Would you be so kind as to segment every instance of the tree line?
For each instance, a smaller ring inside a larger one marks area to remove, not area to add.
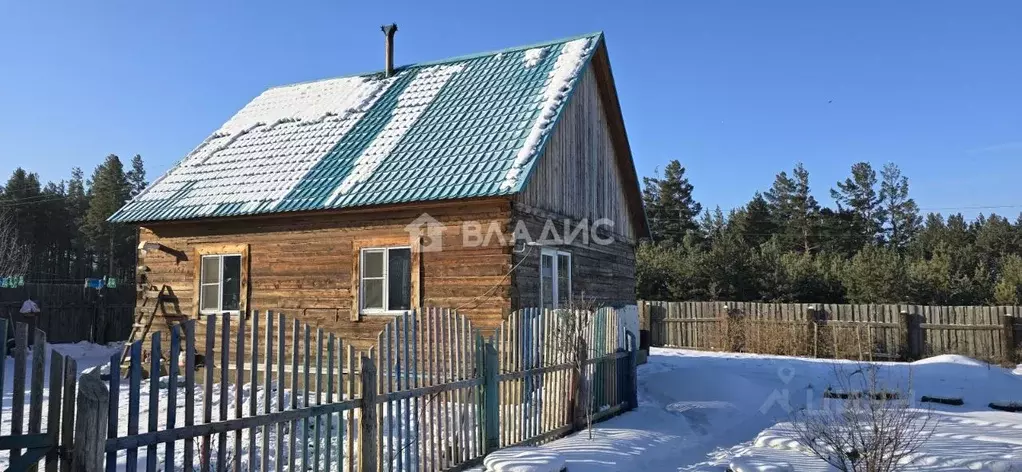
[[[88,180],[80,168],[73,168],[69,179],[42,184],[37,174],[18,167],[0,189],[0,224],[10,236],[0,242],[0,246],[24,248],[25,257],[24,264],[7,266],[21,268],[20,273],[0,273],[0,277],[23,276],[27,282],[59,283],[81,282],[90,277],[111,277],[131,281],[135,270],[137,231],[131,226],[108,223],[107,218],[147,186],[144,163],[140,155],[133,156],[127,170],[119,157],[111,154],[96,168]]]
[[[693,187],[679,161],[671,161],[660,175],[643,178],[643,198],[653,238],[640,244],[637,250],[637,292],[641,299],[680,300],[718,300],[829,303],[903,303],[941,305],[1022,305],[1022,214],[1013,221],[995,214],[981,215],[970,222],[960,214],[927,213],[924,217],[909,192],[909,180],[895,164],[886,164],[878,173],[867,161],[852,165],[849,176],[830,188],[831,206],[820,205],[811,192],[809,171],[801,164],[776,176],[770,189],[755,193],[748,203],[725,214],[719,207],[707,212],[692,196]]]

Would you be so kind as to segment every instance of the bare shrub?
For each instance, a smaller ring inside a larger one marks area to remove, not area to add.
[[[862,324],[827,323],[821,326],[818,332],[818,357],[831,357],[837,359],[844,359],[864,361],[873,361],[875,353],[884,352],[885,348],[880,348],[869,326]]]
[[[715,327],[712,345],[715,350],[750,353],[792,356],[810,356],[813,352],[811,322],[797,321],[781,321],[753,319],[740,315],[722,317]]]
[[[807,322],[747,320],[745,324],[747,330],[746,337],[746,352],[791,356],[808,356],[812,354],[811,336]]]
[[[849,472],[889,472],[902,469],[920,450],[929,439],[937,425],[937,421],[928,411],[912,407],[911,375],[906,385],[887,385],[879,379],[879,368],[874,364],[864,363],[858,365],[856,370],[848,372],[836,366],[835,384],[827,387],[821,409],[807,408],[792,415],[791,422],[796,441],[809,452],[839,470]]]
[[[27,246],[20,239],[18,235],[18,231],[12,216],[4,210],[0,208],[0,277],[24,275],[28,268],[30,254]]]
[[[592,428],[594,396],[591,383],[593,366],[586,361],[595,353],[590,344],[595,313],[602,306],[593,298],[589,298],[583,293],[568,302],[568,308],[557,310],[557,327],[554,340],[555,344],[566,356],[579,389],[572,401],[570,407],[573,419],[584,418],[590,441],[592,437]]]

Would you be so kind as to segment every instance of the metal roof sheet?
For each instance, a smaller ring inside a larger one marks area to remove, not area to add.
[[[109,218],[115,222],[142,222],[356,207],[360,206],[513,194],[520,190],[586,64],[603,35],[597,33],[549,43],[402,67],[390,79],[376,73],[271,88],[257,97],[147,189]]]

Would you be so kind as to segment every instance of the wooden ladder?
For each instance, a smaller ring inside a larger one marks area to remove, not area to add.
[[[130,347],[135,341],[144,340],[150,330],[156,314],[162,306],[165,294],[169,289],[169,285],[163,285],[155,299],[155,303],[147,317],[145,307],[152,298],[146,298],[143,303],[142,307],[138,308],[135,319],[133,320],[132,331],[122,353],[121,360],[122,367],[130,352]]]

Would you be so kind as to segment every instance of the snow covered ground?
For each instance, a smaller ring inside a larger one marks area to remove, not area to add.
[[[652,349],[648,363],[639,367],[639,408],[631,412],[596,425],[591,441],[584,432],[518,454],[511,450],[488,460],[491,470],[553,470],[552,464],[565,463],[569,471],[726,471],[831,471],[828,465],[803,451],[793,439],[790,411],[822,405],[822,391],[838,384],[837,378],[862,366],[854,362],[664,349]],[[964,398],[964,406],[916,404],[937,419],[937,427],[922,453],[905,470],[933,471],[1000,470],[1022,471],[1022,413],[998,412],[986,406],[990,403],[1022,402],[1022,367],[1013,371],[958,356],[940,356],[910,364],[876,363],[879,381],[896,389],[910,384],[914,400],[926,395]],[[47,346],[78,360],[80,372],[108,361],[119,347],[81,344]],[[10,432],[12,376],[5,377],[2,434]],[[235,392],[231,386],[222,393],[214,391],[214,419],[221,399],[227,400],[229,415],[233,417]],[[233,453],[233,435],[228,435],[228,459],[246,461],[248,437],[246,433],[240,458]],[[243,411],[252,397],[262,406],[263,392],[242,391]],[[146,431],[147,401],[141,402],[140,429]],[[127,408],[121,408],[121,429],[127,426]],[[178,425],[183,419],[183,399],[179,396]],[[148,398],[149,382],[142,382],[142,398]],[[166,410],[165,386],[160,395],[161,410]],[[176,454],[179,470],[183,447],[179,442]],[[274,451],[275,459],[287,460],[285,451]],[[201,414],[201,397],[196,400],[196,415]],[[161,445],[159,470],[165,469]],[[126,459],[123,450],[117,461],[123,466]],[[127,388],[122,388],[122,406],[126,400]],[[0,468],[6,465],[6,457],[0,456]],[[271,428],[271,444],[275,443],[275,430]],[[141,449],[138,458],[144,461],[145,449]],[[464,419],[474,422],[469,411]],[[14,361],[7,358],[8,370]]]
[[[830,466],[801,450],[793,439],[789,409],[820,406],[824,389],[838,384],[838,378],[861,367],[854,362],[653,348],[648,363],[639,367],[639,408],[631,412],[596,425],[592,441],[584,432],[523,452],[524,465],[506,456],[492,470],[534,470],[553,470],[545,464],[564,460],[570,472],[640,470],[644,472],[667,471],[781,471],[830,472]],[[877,363],[879,381],[885,385],[909,385],[916,401],[924,395],[965,398],[962,407],[917,403],[937,420],[935,431],[918,458],[903,470],[935,471],[998,470],[1022,471],[1022,413],[1006,413],[988,409],[988,402],[1022,402],[1022,370],[1012,371],[959,356],[940,356],[909,364]]]

